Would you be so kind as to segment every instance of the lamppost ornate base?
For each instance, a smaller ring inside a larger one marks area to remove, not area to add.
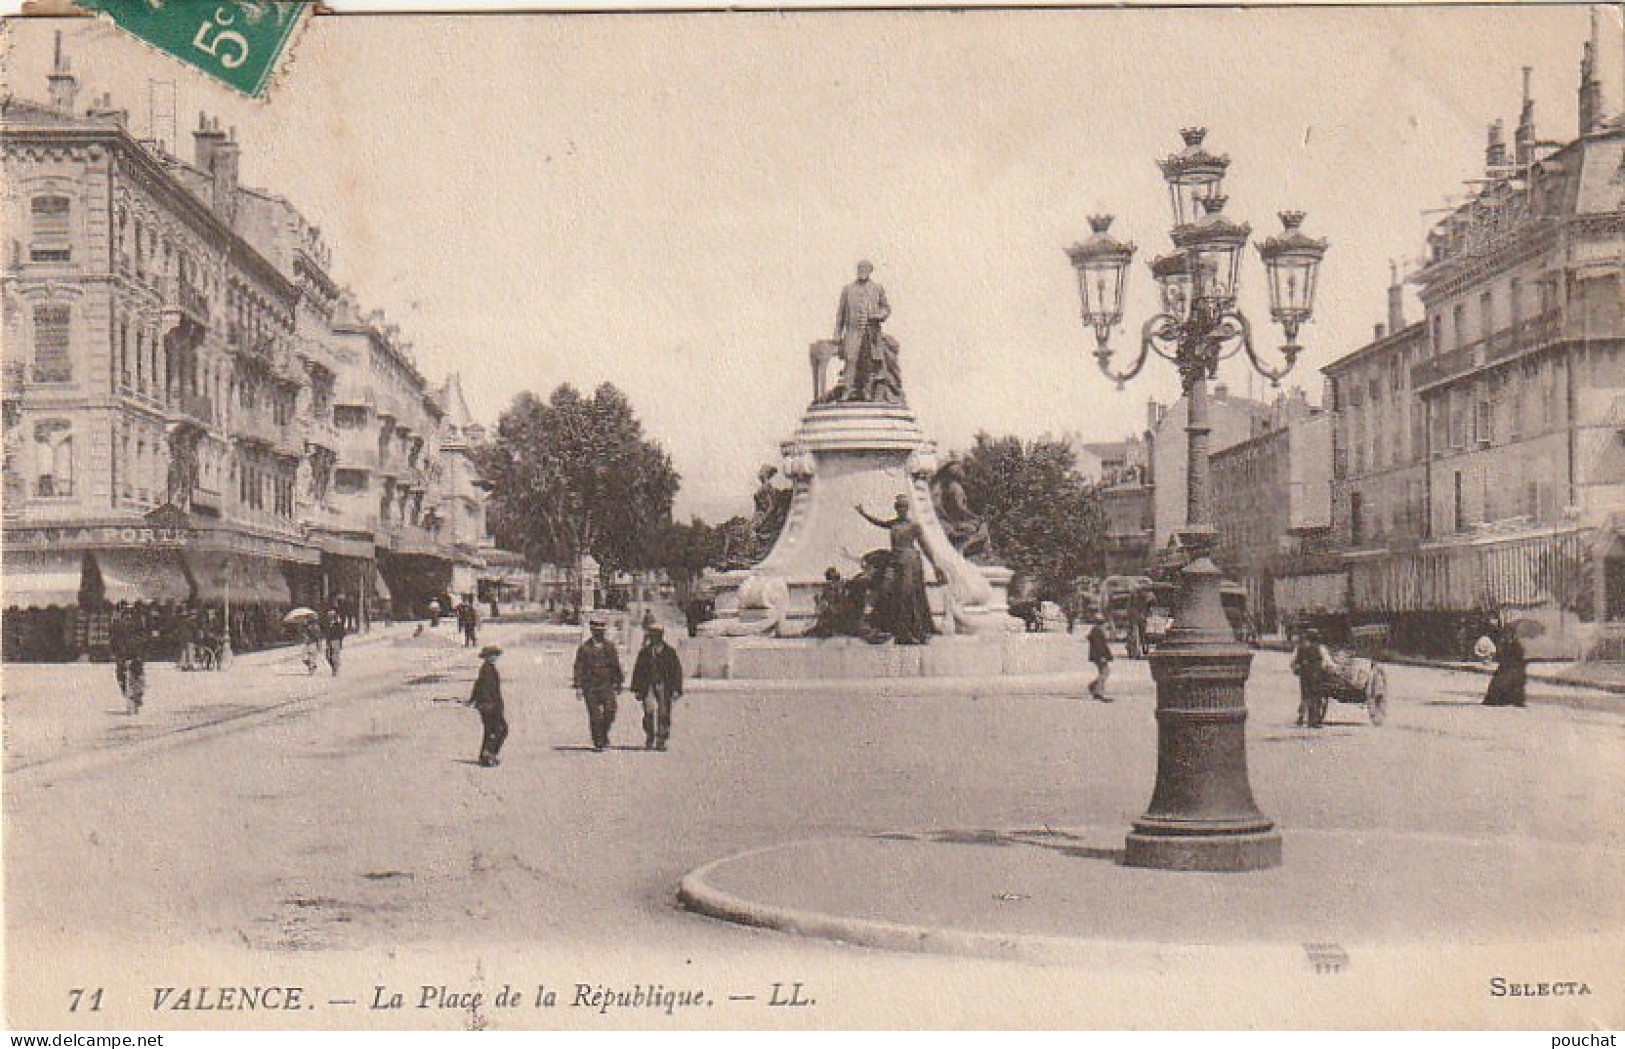
[[[1247,773],[1245,684],[1251,663],[1251,651],[1236,642],[1222,608],[1219,592],[1220,572],[1206,556],[1200,556],[1184,570],[1184,600],[1169,638],[1149,656],[1157,687],[1158,765],[1156,785],[1150,806],[1126,839],[1125,865],[1170,870],[1237,872],[1268,869],[1282,864],[1282,838],[1254,802]]]
[[[1273,830],[1260,833],[1229,835],[1173,835],[1163,836],[1134,832],[1127,835],[1124,866],[1166,870],[1235,873],[1265,870],[1280,866],[1283,860],[1281,834]]]

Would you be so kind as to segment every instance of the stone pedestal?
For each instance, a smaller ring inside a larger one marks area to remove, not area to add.
[[[927,588],[938,631],[943,634],[1007,633],[1021,628],[1007,610],[1008,568],[971,565],[952,547],[934,510],[929,484],[938,467],[935,445],[926,438],[911,410],[904,406],[874,403],[834,403],[809,406],[794,437],[782,445],[782,471],[794,485],[787,520],[770,554],[752,569],[726,574],[717,601],[718,618],[704,627],[707,635],[798,637],[813,625],[816,614],[815,601],[830,566],[849,579],[859,571],[863,554],[888,546],[887,534],[861,517],[853,507],[861,503],[871,514],[889,516],[899,494],[910,499],[910,517],[924,529],[923,545],[942,577]]]

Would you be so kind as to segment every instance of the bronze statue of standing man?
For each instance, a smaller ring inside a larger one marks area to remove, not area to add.
[[[874,267],[869,261],[860,261],[856,267],[857,279],[842,290],[835,329],[835,338],[840,344],[844,365],[841,379],[842,395],[847,401],[865,398],[865,379],[878,367],[883,351],[881,325],[889,316],[890,310],[884,289],[870,278]]]

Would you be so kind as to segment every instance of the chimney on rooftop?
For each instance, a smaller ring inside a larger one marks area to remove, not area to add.
[[[62,49],[62,34],[59,30],[55,35],[55,50],[53,70],[48,76],[48,90],[50,102],[53,109],[69,115],[73,115],[78,85]]]
[[[1387,294],[1387,327],[1389,332],[1397,333],[1405,327],[1403,283],[1400,279],[1397,264],[1391,261],[1390,266],[1391,276]]]
[[[1535,138],[1534,103],[1531,94],[1531,80],[1532,68],[1525,65],[1522,69],[1523,84],[1520,117],[1514,140],[1515,162],[1520,169],[1526,168],[1532,163]]]
[[[114,107],[111,94],[103,92],[95,101],[89,112],[90,117],[113,121],[122,127],[128,125],[128,111]]]
[[[1582,136],[1600,129],[1604,117],[1601,79],[1597,75],[1597,62],[1599,33],[1597,12],[1593,6],[1590,13],[1590,38],[1583,46],[1578,94],[1578,120],[1579,132]]]
[[[1504,136],[1504,120],[1498,119],[1487,127],[1487,140],[1485,154],[1485,175],[1491,179],[1503,176],[1507,160],[1506,146]]]
[[[218,118],[210,118],[200,111],[198,129],[194,131],[195,166],[211,178],[211,203],[214,211],[229,225],[234,222],[241,150],[235,140],[234,131],[229,135],[221,128]]]

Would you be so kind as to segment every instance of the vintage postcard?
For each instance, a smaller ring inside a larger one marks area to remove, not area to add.
[[[104,3],[4,21],[3,663],[4,1021],[12,1030],[1534,1029],[1588,1035],[1625,1022],[1625,29],[1616,6],[348,14],[278,3]]]

